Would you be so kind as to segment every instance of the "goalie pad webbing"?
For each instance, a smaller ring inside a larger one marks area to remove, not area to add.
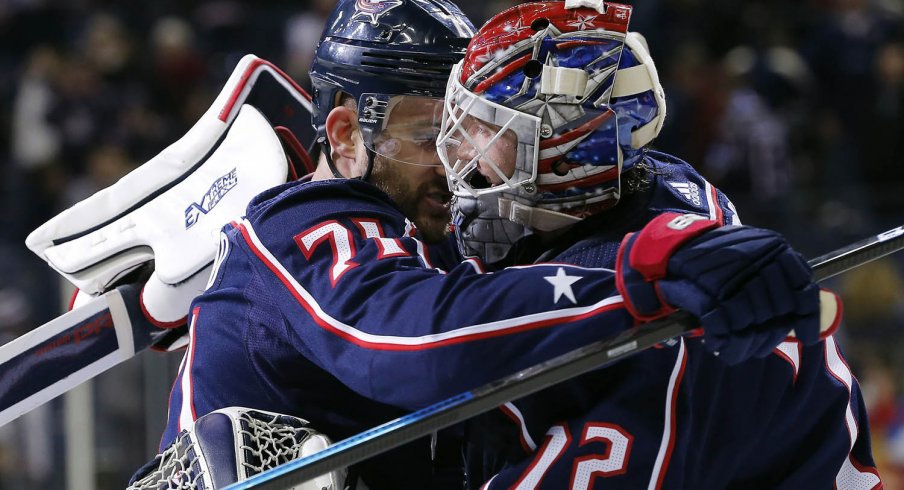
[[[326,436],[309,427],[307,421],[296,417],[240,407],[231,407],[212,412],[197,419],[192,426],[180,432],[172,444],[137,472],[130,482],[128,490],[159,490],[163,489],[204,490],[219,488],[243,480],[284,463],[317,452],[332,443]],[[342,490],[345,486],[346,471],[342,470],[319,477],[294,488],[298,490]]]

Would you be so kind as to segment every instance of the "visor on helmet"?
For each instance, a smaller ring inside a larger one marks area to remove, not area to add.
[[[443,113],[442,125],[437,142],[439,157],[445,167],[451,190],[457,195],[477,196],[500,191],[511,191],[536,180],[540,118],[491,102],[465,89],[458,81],[458,71],[461,65],[457,65],[451,77]]]
[[[436,149],[436,142],[441,123],[443,99],[434,97],[406,95],[364,94],[359,102],[359,124],[364,133],[364,143],[367,148],[383,158],[407,164],[422,166],[441,166]]]

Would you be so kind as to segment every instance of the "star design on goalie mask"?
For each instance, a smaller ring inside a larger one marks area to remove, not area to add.
[[[524,25],[521,18],[517,19],[517,24],[512,25],[510,24],[505,26],[504,30],[508,33],[513,35],[518,36],[530,27]]]
[[[578,276],[568,276],[563,268],[559,267],[555,276],[548,276],[544,277],[545,280],[554,286],[554,304],[558,302],[561,297],[564,296],[570,300],[575,305],[577,302],[572,289],[572,285],[584,277]]]
[[[488,46],[484,53],[475,57],[475,60],[481,65],[483,65],[490,61],[494,59],[494,53]]]
[[[514,46],[510,46],[502,49],[497,49],[493,50],[491,47],[487,47],[484,53],[475,57],[475,61],[483,65],[493,61],[504,59],[508,52],[515,50]]]
[[[585,30],[589,27],[595,27],[593,23],[597,16],[587,16],[579,15],[577,20],[576,20],[567,24],[572,27],[576,27],[581,30]]]

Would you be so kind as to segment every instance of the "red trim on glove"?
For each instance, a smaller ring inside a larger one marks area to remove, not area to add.
[[[629,255],[629,263],[631,267],[641,273],[647,281],[653,281],[665,277],[668,261],[678,248],[691,239],[696,237],[707,231],[720,227],[721,223],[699,215],[688,214],[682,215],[672,212],[662,214],[653,219],[640,231]]]
[[[624,282],[624,275],[622,272],[623,254],[626,247],[626,244],[635,233],[628,233],[623,239],[621,244],[617,252],[616,263],[616,274],[615,278],[617,291],[621,294],[624,306],[633,317],[639,322],[648,322],[670,314],[678,310],[666,302],[656,283],[651,284],[655,292],[660,304],[660,308],[654,312],[647,314],[640,312],[633,304],[630,297],[626,290]]]
[[[616,274],[615,276],[616,288],[623,298],[623,303],[625,307],[631,315],[633,317],[637,320],[645,316],[638,312],[632,303],[629,295],[627,294],[624,282],[624,275],[622,271],[623,255],[626,245],[626,244],[635,233],[627,233],[624,237],[617,251],[616,262]]]
[[[659,311],[655,313],[655,317],[658,318],[669,315],[679,310],[678,309],[670,305],[661,291],[657,281],[654,285],[654,289],[656,293],[657,297],[662,305],[662,307]]]

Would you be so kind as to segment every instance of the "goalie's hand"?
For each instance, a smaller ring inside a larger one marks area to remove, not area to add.
[[[820,324],[820,290],[812,280],[812,271],[802,256],[792,249],[781,235],[769,230],[740,226],[720,227],[719,223],[701,216],[666,213],[653,220],[640,231],[626,236],[621,245],[617,261],[617,284],[629,311],[642,322],[668,315],[677,307],[693,314],[701,320],[706,348],[730,364],[736,364],[752,357],[764,357],[789,335],[794,335],[807,346],[817,342],[836,329],[839,315],[837,305],[826,305],[827,324]],[[826,294],[822,296],[829,303],[838,301],[834,294]]]

